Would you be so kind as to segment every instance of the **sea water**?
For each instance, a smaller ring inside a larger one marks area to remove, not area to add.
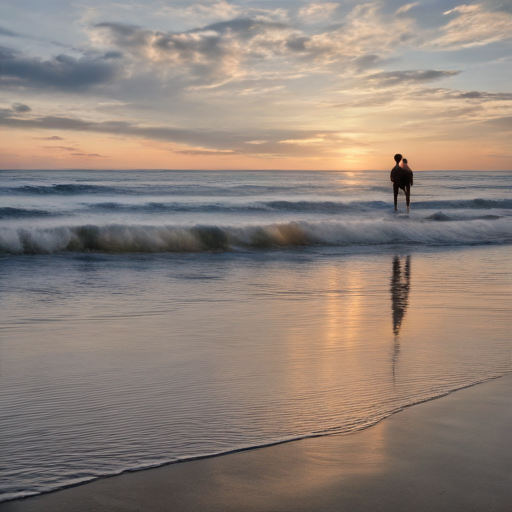
[[[395,214],[388,172],[338,172],[0,171],[0,501],[27,496],[125,471],[317,435],[351,433],[369,426],[402,408],[512,371],[512,173],[416,172],[410,214],[406,213],[404,196],[399,196],[399,212]]]

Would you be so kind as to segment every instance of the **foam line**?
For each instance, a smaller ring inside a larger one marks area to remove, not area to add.
[[[442,245],[512,243],[512,222],[510,218],[491,220],[482,219],[446,222],[416,221],[401,216],[389,219],[331,221],[325,222],[294,222],[243,226],[201,225],[191,226],[169,225],[117,224],[96,225],[92,224],[51,227],[34,227],[30,228],[8,227],[0,228],[0,253],[21,254],[40,254],[67,251],[96,251],[110,253],[138,253],[224,251],[239,249],[253,249],[321,245],[378,245],[397,244]]]

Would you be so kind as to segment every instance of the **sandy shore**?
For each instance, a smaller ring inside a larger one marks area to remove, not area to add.
[[[512,511],[512,374],[501,378],[455,392],[445,397],[409,408],[366,430],[348,436],[329,436],[298,441],[276,446],[172,465],[103,479],[84,485],[40,496],[0,504],[0,512],[165,511],[415,511]]]

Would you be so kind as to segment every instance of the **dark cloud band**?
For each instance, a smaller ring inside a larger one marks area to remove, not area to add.
[[[99,122],[91,122],[76,118],[53,116],[47,116],[28,118],[19,118],[12,109],[0,109],[0,125],[18,129],[29,129],[60,130],[82,132],[106,133],[114,135],[121,135],[188,145],[193,148],[177,151],[186,154],[206,155],[235,154],[233,153],[252,155],[258,154],[287,155],[304,155],[311,154],[312,149],[300,145],[279,143],[284,140],[298,142],[305,141],[319,136],[316,132],[302,130],[277,130],[244,134],[231,132],[190,130],[170,127],[160,127],[142,126],[126,122],[113,121]],[[324,131],[321,135],[326,145],[317,147],[314,152],[329,151],[329,147],[356,146],[361,144],[349,139],[340,139],[337,132]],[[256,139],[261,139],[264,135],[266,139],[262,144],[255,145],[247,143]],[[53,136],[44,140],[61,140]],[[205,149],[194,149],[198,146]]]
[[[73,91],[86,89],[96,85],[109,83],[115,78],[119,70],[117,64],[109,58],[99,57],[92,58],[88,57],[76,58],[65,55],[59,55],[50,60],[44,60],[32,57],[25,57],[19,52],[10,48],[0,47],[0,87],[45,88]]]
[[[449,71],[439,70],[409,70],[405,71],[383,72],[372,74],[367,77],[367,81],[371,84],[380,87],[387,87],[394,86],[406,83],[420,83],[431,82],[454,76],[460,73],[460,71],[448,70]]]

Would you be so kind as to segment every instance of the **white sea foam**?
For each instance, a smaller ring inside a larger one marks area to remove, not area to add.
[[[485,219],[445,222],[430,222],[409,220],[405,216],[391,219],[326,221],[322,222],[296,222],[241,226],[201,225],[192,226],[168,225],[117,224],[95,225],[88,224],[71,226],[18,228],[6,227],[0,229],[0,252],[15,254],[34,254],[67,251],[97,251],[110,253],[163,252],[195,252],[244,248],[256,249],[264,248],[320,245],[361,245],[412,244],[469,244],[512,243],[512,218]]]

